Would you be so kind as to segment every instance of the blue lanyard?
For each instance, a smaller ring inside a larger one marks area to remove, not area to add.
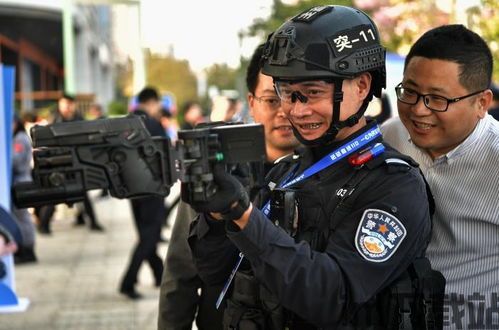
[[[375,139],[381,136],[381,133],[378,125],[376,125],[362,135],[360,135],[336,149],[308,168],[301,174],[288,182],[289,178],[288,176],[279,186],[279,188],[287,188],[312,176],[355,152],[371,142]],[[267,202],[262,209],[262,211],[267,217],[270,212],[270,201]]]
[[[293,179],[290,178],[294,175],[295,169],[279,184],[278,188],[287,188],[300,182],[331,166],[370,143],[377,138],[382,136],[378,125],[377,124],[363,134],[346,143],[334,150],[317,162],[305,170]],[[238,260],[223,288],[216,302],[216,308],[218,309],[238,269],[241,264],[244,257],[244,254],[240,252]],[[265,216],[268,216],[270,212],[270,201],[267,201],[263,208],[261,209]]]

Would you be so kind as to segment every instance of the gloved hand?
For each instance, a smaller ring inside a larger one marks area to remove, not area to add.
[[[224,164],[216,164],[213,171],[214,181],[217,186],[216,192],[209,201],[202,202],[189,200],[189,196],[186,185],[182,183],[181,192],[182,200],[190,205],[197,213],[221,213],[224,220],[232,220],[240,218],[250,205],[249,197],[243,185],[233,176],[225,172]]]

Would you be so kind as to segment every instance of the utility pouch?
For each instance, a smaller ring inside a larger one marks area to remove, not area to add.
[[[423,256],[414,261],[404,273],[393,283],[381,293],[377,297],[377,311],[376,315],[381,316],[380,321],[384,329],[411,330],[438,330],[442,329],[443,323],[443,304],[445,288],[445,279],[441,273],[432,269],[429,260]]]
[[[270,220],[276,225],[282,228],[289,234],[293,237],[296,232],[297,226],[296,210],[296,206],[295,191],[287,189],[276,188],[271,191],[270,200]]]
[[[223,323],[224,329],[235,330],[261,330],[266,329],[265,324],[265,316],[259,304],[260,297],[259,296],[259,284],[255,277],[242,271],[238,271],[235,276],[234,281],[234,285],[231,297],[227,301],[227,305],[224,314]]]
[[[418,296],[416,301],[415,312],[412,316],[413,329],[438,330],[443,328],[443,309],[446,281],[444,276],[438,271],[432,269],[428,258],[418,258],[413,263],[409,269]]]

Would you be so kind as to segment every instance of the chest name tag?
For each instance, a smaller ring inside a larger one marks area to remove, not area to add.
[[[396,217],[389,213],[378,209],[366,209],[363,214],[356,233],[355,240],[356,247],[360,255],[367,260],[373,262],[383,262],[387,260],[393,255],[404,239],[407,233],[405,227]]]

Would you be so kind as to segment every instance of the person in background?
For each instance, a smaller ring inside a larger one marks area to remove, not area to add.
[[[177,131],[175,123],[172,117],[172,112],[168,109],[163,107],[161,110],[161,114],[160,121],[162,126],[165,131],[167,136],[170,140],[174,146],[177,139]]]
[[[17,250],[17,246],[16,242],[12,240],[9,231],[7,231],[0,223],[0,257],[7,254],[11,254],[16,252]],[[2,277],[4,276],[0,276],[0,280]],[[0,270],[0,274],[2,273]]]
[[[58,101],[56,111],[53,118],[53,123],[70,122],[84,120],[76,108],[75,100],[73,96],[65,93]],[[74,224],[75,226],[84,225],[86,217],[89,221],[89,229],[95,231],[103,231],[104,227],[98,222],[91,202],[88,194],[86,194],[83,203],[83,207],[77,206],[77,215]],[[38,231],[43,234],[51,234],[50,223],[55,211],[55,205],[46,205],[35,209],[35,213],[39,220],[38,227]]]
[[[216,300],[222,289],[222,286],[204,286],[197,273],[187,241],[189,225],[196,214],[186,203],[180,202],[176,220],[172,230],[171,240],[165,261],[165,269],[161,285],[158,321],[158,330],[165,330],[169,329],[184,330],[191,329],[195,318],[197,327],[199,330],[222,329],[223,309],[215,309]],[[281,109],[281,103],[274,90],[272,78],[261,73],[263,45],[259,45],[255,50],[248,67],[246,77],[246,83],[248,91],[247,100],[251,116],[256,123],[260,123],[264,125],[267,160],[264,171],[268,172],[276,161],[292,152],[299,144],[292,132],[291,126]],[[201,295],[197,292],[201,288]]]
[[[28,182],[32,181],[31,172],[32,149],[31,144],[31,140],[26,131],[23,122],[16,113],[13,122],[13,146],[12,169],[12,184],[23,182]],[[11,207],[12,213],[17,220],[23,237],[22,244],[18,249],[14,256],[15,263],[19,264],[23,263],[36,262],[37,258],[35,252],[35,228],[32,216],[27,209],[19,209],[13,205]]]
[[[13,218],[11,213],[6,210],[0,205],[0,257],[9,254],[15,253],[18,249],[18,247],[23,245],[23,235],[17,221]],[[0,263],[0,274],[2,266]],[[0,280],[1,280],[3,276],[0,276]]]
[[[9,269],[5,263],[3,262],[2,257],[6,255],[16,253],[19,246],[23,246],[23,234],[22,234],[17,221],[13,218],[11,213],[6,210],[0,205],[0,283],[8,274]]]
[[[162,126],[165,131],[166,135],[170,140],[171,144],[174,146],[177,140],[177,130],[175,121],[173,120],[171,111],[163,106],[160,112],[161,113],[160,122]],[[175,208],[178,204],[180,200],[180,195],[173,196],[171,189],[169,196],[165,200],[165,208],[166,208],[164,221],[163,226],[167,228],[170,226],[168,221],[171,213]],[[161,236],[160,240],[164,243],[169,242],[169,239]]]
[[[87,110],[86,115],[86,119],[89,120],[106,119],[106,115],[105,115],[101,105],[97,103],[94,103],[90,105],[90,106]],[[99,195],[99,198],[105,198],[109,196],[109,193],[107,189],[102,189]],[[80,220],[76,224],[81,224],[85,223]]]
[[[97,103],[94,103],[88,108],[87,113],[87,119],[89,120],[102,119],[106,118],[106,117],[103,110],[101,105]]]
[[[433,217],[433,234],[427,250],[427,255],[433,267],[441,271],[447,280],[446,291],[447,298],[444,316],[444,327],[451,329],[492,329],[499,324],[497,309],[499,286],[499,251],[498,247],[499,219],[499,205],[498,201],[499,181],[499,123],[486,113],[492,101],[491,80],[493,60],[488,44],[477,34],[461,25],[447,25],[430,30],[420,37],[411,48],[405,60],[402,82],[396,88],[398,112],[399,116],[388,121],[382,128],[385,139],[394,147],[418,161],[432,191],[435,202],[435,213]]]
[[[210,121],[213,122],[219,121],[230,122],[241,122],[242,107],[243,107],[242,101],[236,96],[236,93],[228,93],[228,95],[218,95],[213,98],[212,102],[212,106],[210,114]]]
[[[197,102],[189,101],[184,104],[182,112],[183,120],[181,127],[181,129],[190,129],[194,128],[198,124],[204,121],[203,112],[201,106]]]
[[[137,245],[135,246],[131,256],[129,264],[124,275],[119,289],[120,293],[131,299],[138,299],[143,296],[136,290],[135,286],[138,281],[138,273],[143,262],[147,261],[151,267],[155,281],[155,285],[159,287],[163,270],[163,264],[162,260],[157,253],[157,246],[160,240],[161,228],[166,215],[165,212],[164,197],[160,196],[149,196],[145,197],[135,198],[130,200],[133,214],[134,222],[139,236]],[[165,131],[157,119],[160,116],[161,106],[159,95],[155,88],[149,87],[145,87],[138,95],[139,106],[133,113],[135,115],[143,117],[145,125],[151,136],[155,137],[166,137]]]

